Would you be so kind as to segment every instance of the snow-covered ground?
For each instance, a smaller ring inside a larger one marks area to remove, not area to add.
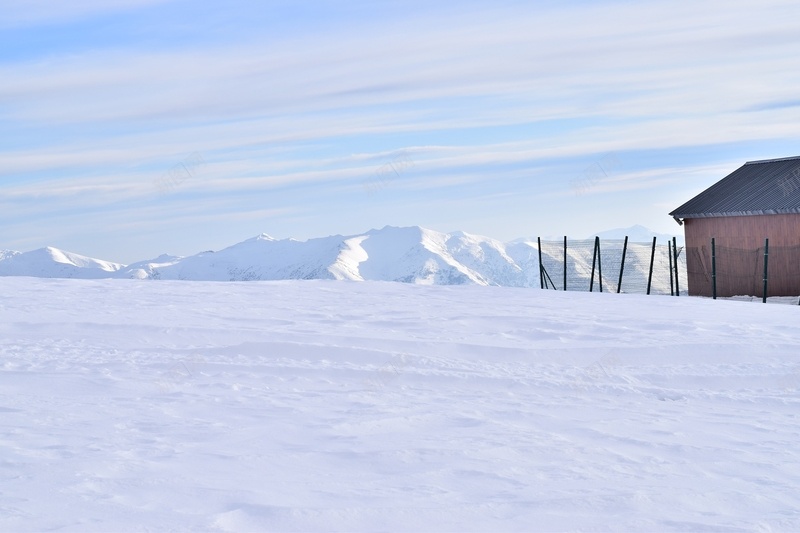
[[[799,531],[800,523],[800,306],[657,296],[622,295],[476,286],[429,286],[376,282],[294,281],[264,282],[199,282],[0,278],[0,531],[185,531]]]

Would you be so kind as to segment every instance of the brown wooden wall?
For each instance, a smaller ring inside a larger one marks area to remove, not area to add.
[[[690,295],[711,296],[711,237],[715,238],[717,249],[717,296],[750,295],[763,296],[763,251],[765,239],[769,237],[768,296],[800,296],[800,214],[787,215],[763,215],[684,219],[688,278],[688,290]]]

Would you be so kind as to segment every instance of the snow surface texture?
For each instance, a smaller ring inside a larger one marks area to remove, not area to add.
[[[49,248],[27,252],[0,252],[0,275],[94,279],[101,278],[225,281],[316,279],[395,281],[418,284],[455,285],[467,284],[518,287],[540,287],[537,242],[524,240],[505,243],[490,238],[461,232],[443,233],[419,227],[387,227],[354,236],[333,236],[303,241],[290,239],[278,240],[262,235],[216,252],[205,252],[189,257],[164,256],[127,265],[98,260]],[[647,283],[652,236],[642,245],[629,244],[626,283],[642,292]],[[592,270],[592,254],[577,255],[570,250],[570,287],[587,291]],[[653,279],[653,293],[670,293],[668,270],[664,270]],[[542,248],[546,259],[560,264],[563,249],[560,245]],[[606,287],[616,286],[618,273],[607,269],[603,279]],[[682,279],[686,280],[685,265],[681,261]],[[636,231],[645,232],[645,228],[633,227]],[[551,273],[561,283],[558,272]],[[611,245],[621,249],[621,242]]]
[[[374,282],[295,281],[243,283],[2,278],[0,308],[0,531],[141,531],[800,531],[800,324],[797,307],[702,299],[551,291],[479,286],[428,286]]]

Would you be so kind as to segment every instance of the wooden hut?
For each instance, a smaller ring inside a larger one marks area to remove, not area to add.
[[[689,295],[710,296],[715,281],[717,296],[751,295],[763,296],[765,252],[768,251],[767,274],[768,281],[767,296],[800,296],[800,156],[788,158],[753,161],[747,163],[670,213],[685,228],[686,256]],[[712,269],[712,237],[715,243],[715,269]],[[768,238],[768,250],[764,246]]]

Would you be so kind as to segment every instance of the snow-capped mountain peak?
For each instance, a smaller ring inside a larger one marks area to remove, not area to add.
[[[66,277],[76,277],[89,279],[114,277],[125,265],[91,258],[82,255],[64,251],[54,247],[46,247],[27,252],[5,252],[0,258],[0,275],[11,275],[55,278]]]
[[[300,241],[292,239],[276,239],[264,233],[215,252],[209,251],[185,257],[163,254],[157,258],[124,265],[95,259],[50,247],[23,253],[7,251],[0,253],[0,275],[17,275],[43,277],[166,279],[232,281],[255,280],[319,279],[396,281],[423,284],[465,284],[515,286],[539,286],[538,254],[535,239],[521,239],[507,243],[490,238],[459,231],[444,233],[418,226],[404,227],[386,226],[356,235],[337,235]]]

